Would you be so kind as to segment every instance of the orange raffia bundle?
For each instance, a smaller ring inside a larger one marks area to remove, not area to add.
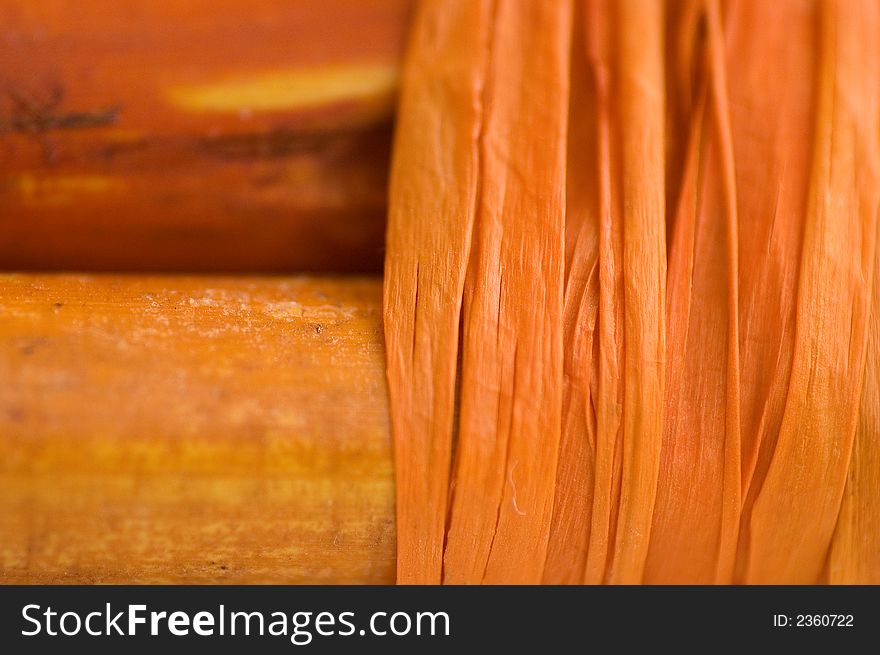
[[[682,0],[663,3],[643,0],[423,0],[416,11],[403,77],[392,175],[385,286],[385,328],[397,481],[398,579],[400,583],[877,583],[880,578],[880,272],[876,259],[880,197],[880,7],[872,0]]]

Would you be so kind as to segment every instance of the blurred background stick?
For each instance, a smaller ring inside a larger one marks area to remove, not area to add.
[[[387,175],[395,95],[410,0],[115,0],[111,2],[71,2],[67,0],[0,0],[0,270],[224,271],[228,272],[275,271],[380,272],[383,254]]]

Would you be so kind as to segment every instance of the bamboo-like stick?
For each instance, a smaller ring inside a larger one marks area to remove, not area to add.
[[[0,268],[9,270],[254,271],[381,271],[391,130],[399,64],[411,0],[187,0],[113,0],[86,2],[63,0],[0,0]]]
[[[9,274],[0,279],[0,583],[389,583],[394,581],[395,543],[392,472],[379,283],[376,279],[131,277]]]

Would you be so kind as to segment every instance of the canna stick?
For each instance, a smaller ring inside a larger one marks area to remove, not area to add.
[[[0,0],[0,241],[0,268],[23,270],[242,271],[381,271],[391,130],[401,53],[411,0],[260,0],[244,3],[234,0],[115,0],[111,2]]]
[[[122,277],[0,274],[0,583],[394,583],[395,531],[391,453],[381,329],[381,283],[376,279]]]

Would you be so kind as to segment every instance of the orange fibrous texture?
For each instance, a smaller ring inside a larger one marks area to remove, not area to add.
[[[880,276],[877,253],[880,176],[880,6],[871,0],[676,0],[565,0],[553,3],[506,0],[423,0],[415,13],[402,82],[391,182],[385,285],[385,328],[397,488],[399,583],[701,584],[760,583],[880,582]]]

